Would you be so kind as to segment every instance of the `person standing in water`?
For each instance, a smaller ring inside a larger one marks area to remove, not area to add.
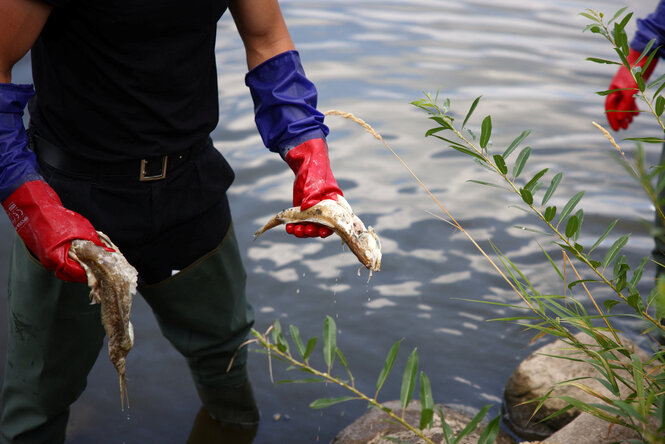
[[[124,0],[102,3],[67,0],[0,0],[0,200],[17,232],[10,254],[8,351],[1,401],[0,438],[3,443],[63,443],[71,404],[81,395],[104,338],[98,306],[89,304],[85,273],[67,254],[72,240],[81,238],[101,245],[97,230],[108,235],[139,273],[139,291],[153,310],[163,334],[186,359],[202,403],[214,421],[238,430],[256,430],[259,415],[246,370],[246,349],[239,349],[253,322],[253,313],[245,295],[245,274],[234,233],[226,192],[235,175],[209,137],[219,119],[215,43],[218,20],[228,7],[244,44],[248,68],[246,79],[255,107],[255,121],[266,148],[280,155],[294,172],[293,204],[307,208],[324,199],[335,199],[342,195],[330,168],[323,115],[316,110],[317,88],[307,79],[276,0],[195,1],[184,4],[170,0]],[[12,66],[30,50],[34,85],[11,84]],[[332,231],[316,224],[289,224],[286,231],[298,237],[327,237]],[[24,129],[22,115],[27,104],[31,115],[28,131]]]

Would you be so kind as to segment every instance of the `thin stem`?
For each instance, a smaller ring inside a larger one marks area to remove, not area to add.
[[[590,299],[609,330],[612,334],[615,340],[619,345],[623,346],[618,336],[615,331],[611,326],[608,320],[596,302],[585,283],[581,281],[581,284]],[[565,259],[573,270],[579,281],[583,280],[572,262],[565,252],[563,254]]]
[[[497,271],[508,284],[524,301],[532,310],[533,308],[528,300],[526,300],[520,292],[484,250],[461,225],[447,210],[443,205],[433,194],[429,189],[399,155],[385,141],[369,124],[349,113],[337,110],[331,110],[324,113],[324,115],[337,115],[351,120],[359,124],[384,144],[384,145],[399,161],[446,215],[450,218],[450,223],[464,234]]]
[[[402,417],[394,413],[374,398],[369,397],[354,387],[337,378],[332,376],[329,372],[322,372],[312,367],[308,364],[297,360],[288,352],[283,352],[273,344],[270,341],[267,335],[262,334],[255,330],[251,330],[257,338],[260,345],[289,363],[295,367],[302,369],[329,382],[340,386],[352,393],[360,399],[365,401],[385,412],[389,417],[398,422],[404,427],[422,439],[428,444],[436,444],[424,435],[422,431],[412,426]]]

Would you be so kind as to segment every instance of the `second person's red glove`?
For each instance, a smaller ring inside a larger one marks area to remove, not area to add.
[[[608,121],[613,130],[627,129],[639,110],[636,104],[634,96],[638,91],[638,87],[631,73],[625,66],[621,66],[616,73],[609,86],[608,90],[621,89],[620,91],[613,92],[606,97],[605,107]],[[631,49],[627,58],[631,67],[638,66],[643,67],[649,57],[645,57],[636,64],[642,53]],[[642,77],[646,83],[657,63],[657,58],[653,58],[646,70],[642,72]]]

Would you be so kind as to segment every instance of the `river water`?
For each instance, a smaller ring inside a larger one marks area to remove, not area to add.
[[[601,37],[582,32],[587,20],[577,15],[588,8],[611,14],[624,5],[620,1],[482,0],[302,1],[282,0],[282,8],[308,75],[318,86],[320,110],[340,109],[365,120],[391,145],[449,211],[482,246],[491,252],[490,239],[544,290],[559,291],[561,284],[539,250],[538,242],[550,248],[546,238],[513,226],[535,224],[516,207],[517,200],[498,190],[467,182],[492,178],[471,160],[423,134],[430,127],[425,115],[408,103],[429,91],[451,99],[457,117],[462,119],[475,97],[483,96],[469,127],[478,131],[483,116],[492,115],[494,147],[501,152],[523,129],[533,130],[526,143],[534,148],[525,176],[547,167],[565,174],[553,203],[561,206],[578,190],[587,190],[581,205],[585,211],[582,243],[590,244],[615,217],[622,220],[603,247],[625,232],[633,233],[627,252],[633,264],[653,246],[642,220],[652,218],[653,211],[640,190],[611,156],[612,148],[590,122],[604,122],[602,98],[593,93],[607,87],[615,69],[585,61],[586,56],[613,57],[610,48]],[[435,401],[478,408],[490,403],[498,414],[504,383],[517,364],[532,351],[531,334],[512,324],[487,320],[516,314],[511,310],[466,299],[519,304],[519,300],[464,236],[436,217],[442,213],[396,158],[380,143],[356,124],[337,117],[328,117],[332,168],[353,209],[382,236],[383,270],[370,278],[335,237],[324,240],[296,240],[275,229],[254,242],[251,234],[275,212],[290,205],[292,174],[279,158],[263,148],[253,122],[251,99],[244,84],[244,50],[229,15],[219,22],[218,52],[221,120],[213,139],[238,174],[230,193],[237,233],[249,276],[248,293],[256,311],[256,329],[265,330],[275,319],[298,326],[304,336],[320,336],[325,315],[333,316],[338,326],[338,345],[346,355],[359,388],[371,394],[391,344],[403,338],[400,355],[380,399],[398,399],[402,372],[409,352],[417,346],[421,368],[431,379]],[[130,409],[121,412],[116,376],[104,350],[90,376],[89,387],[72,408],[68,443],[184,443],[199,406],[185,363],[161,336],[146,303],[137,296],[133,313],[137,344],[127,360]],[[250,354],[250,369],[263,419],[255,443],[326,443],[366,409],[357,401],[322,410],[307,407],[316,398],[346,395],[334,387],[310,384],[273,384],[265,354]],[[658,134],[650,119],[640,117],[622,137]],[[6,259],[11,230],[6,218],[1,218],[0,250]],[[637,16],[645,16],[658,2],[643,0],[632,6]],[[299,377],[273,361],[274,380]],[[15,81],[30,81],[28,63],[24,60],[15,71]],[[648,161],[655,163],[659,149],[648,147]],[[3,296],[0,307],[5,324],[6,301]],[[635,150],[630,142],[622,144],[629,155]],[[323,367],[318,350],[313,361]]]

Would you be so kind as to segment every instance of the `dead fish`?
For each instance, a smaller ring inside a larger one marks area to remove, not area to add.
[[[90,289],[91,304],[101,303],[101,320],[107,336],[109,357],[119,376],[121,403],[123,410],[126,401],[128,406],[127,390],[125,378],[126,370],[126,357],[133,346],[134,340],[133,326],[129,320],[132,303],[132,296],[136,292],[137,278],[137,271],[128,262],[106,235],[99,231],[100,238],[104,243],[115,251],[110,252],[88,240],[73,240],[69,252],[69,256],[80,264],[85,269]]]
[[[342,196],[338,196],[338,201],[326,199],[303,211],[298,207],[288,208],[278,213],[262,228],[254,233],[255,239],[268,230],[281,224],[307,222],[317,223],[328,227],[341,237],[344,242],[363,265],[371,271],[379,271],[381,266],[381,250],[379,238],[371,226],[366,228],[360,218],[354,214],[349,204]]]

